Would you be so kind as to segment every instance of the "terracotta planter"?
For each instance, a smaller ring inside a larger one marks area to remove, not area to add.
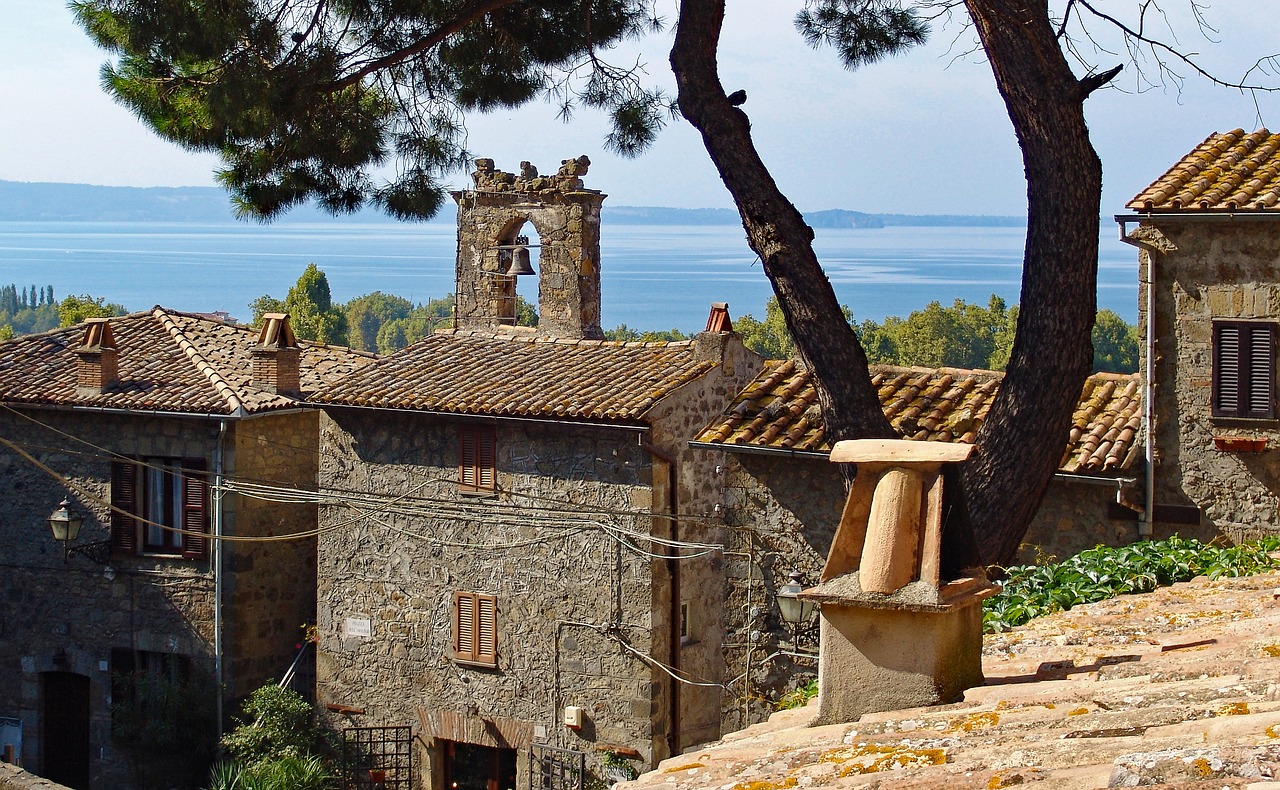
[[[1220,451],[1229,452],[1245,452],[1256,453],[1266,450],[1268,443],[1268,438],[1234,436],[1214,436],[1214,442],[1215,448]]]
[[[383,769],[369,769],[368,771],[369,781],[376,783],[381,783],[386,781],[386,771]]]

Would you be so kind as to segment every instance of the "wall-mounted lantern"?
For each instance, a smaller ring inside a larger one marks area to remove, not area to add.
[[[789,583],[777,587],[776,596],[781,619],[793,631],[793,642],[798,644],[800,633],[808,628],[813,618],[817,602],[799,597],[805,588],[801,581],[801,576],[798,570],[793,570],[789,575]]]
[[[71,510],[71,502],[64,497],[56,510],[47,518],[54,539],[62,544],[64,552],[64,564],[72,554],[81,554],[97,564],[107,564],[110,556],[110,541],[104,541],[73,546],[71,544],[77,540],[84,518]]]

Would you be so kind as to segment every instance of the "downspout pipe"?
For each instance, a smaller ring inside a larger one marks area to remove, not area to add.
[[[214,635],[217,735],[220,741],[223,725],[223,699],[224,695],[223,682],[223,620],[222,605],[223,599],[222,542],[223,527],[222,488],[224,473],[224,446],[227,429],[227,420],[219,420],[219,433],[217,442],[214,448],[214,473],[212,527],[214,536],[212,558],[214,581]]]
[[[1146,277],[1142,284],[1146,286],[1146,322],[1144,342],[1145,356],[1143,391],[1143,418],[1146,436],[1144,451],[1145,469],[1145,488],[1144,507],[1138,527],[1139,539],[1150,539],[1153,535],[1153,526],[1155,475],[1155,409],[1154,404],[1156,384],[1155,337],[1155,274],[1158,257],[1164,251],[1150,242],[1128,236],[1126,232],[1126,218],[1117,215],[1120,241],[1148,253]]]

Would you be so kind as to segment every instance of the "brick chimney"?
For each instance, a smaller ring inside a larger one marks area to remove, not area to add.
[[[251,349],[252,363],[252,380],[254,385],[263,391],[297,397],[301,395],[299,369],[300,349],[290,324],[288,314],[270,313],[265,315],[257,344]]]
[[[118,382],[118,352],[108,319],[104,318],[90,318],[85,321],[86,326],[81,347],[77,349],[76,386],[77,395],[83,397],[103,394]]]

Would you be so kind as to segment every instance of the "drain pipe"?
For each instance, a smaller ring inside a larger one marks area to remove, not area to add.
[[[214,449],[214,471],[212,527],[214,535],[212,557],[214,577],[214,635],[216,702],[216,724],[218,740],[222,737],[223,717],[223,640],[222,615],[223,587],[222,560],[222,530],[223,526],[222,491],[224,464],[224,444],[227,428],[227,420],[220,420],[218,439]]]
[[[1158,257],[1164,250],[1149,241],[1128,236],[1126,232],[1126,218],[1117,216],[1120,241],[1147,253],[1146,279],[1142,282],[1146,287],[1146,322],[1144,343],[1145,353],[1143,396],[1143,417],[1146,428],[1146,439],[1144,451],[1145,468],[1145,489],[1144,506],[1138,529],[1139,539],[1150,539],[1153,535],[1155,472],[1155,417],[1154,399],[1156,386],[1155,293],[1155,273]]]

